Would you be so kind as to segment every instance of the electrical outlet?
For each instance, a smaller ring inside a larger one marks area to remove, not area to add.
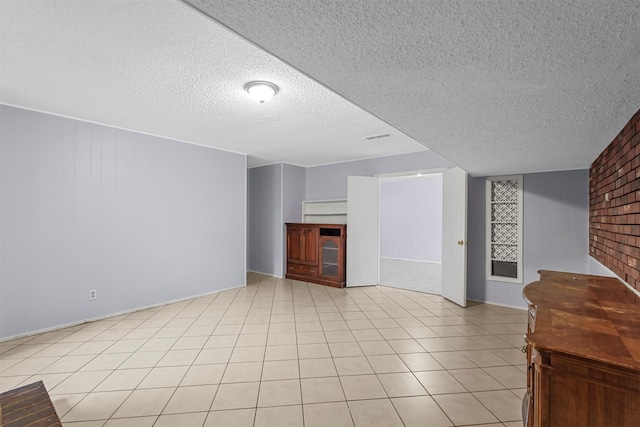
[[[93,289],[95,290],[89,290],[89,295],[88,299],[90,300],[94,300],[97,299],[97,290]]]

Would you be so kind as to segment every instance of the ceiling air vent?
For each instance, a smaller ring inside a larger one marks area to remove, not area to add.
[[[381,135],[377,135],[366,137],[364,138],[367,140],[374,140],[391,137],[391,135],[389,134],[379,134]]]

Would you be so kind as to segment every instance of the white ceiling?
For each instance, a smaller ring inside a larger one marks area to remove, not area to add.
[[[515,1],[481,0],[323,0],[305,1],[283,0],[187,0],[214,20],[175,0],[86,1],[0,0],[0,102],[249,154],[251,166],[280,161],[306,166],[417,151],[428,147],[475,175],[492,175],[588,167],[640,107],[640,4],[637,0]],[[269,80],[281,87],[273,101],[260,106],[249,99],[242,88],[249,80]],[[363,137],[390,132],[394,137],[368,142]],[[242,36],[221,27],[218,21]]]
[[[250,166],[283,161],[296,165],[307,166],[427,150],[424,146],[255,46],[184,3],[171,0],[88,1],[84,0],[0,0],[0,102],[137,131],[248,154]],[[243,86],[251,80],[267,80],[279,85],[279,93],[269,102],[262,105],[251,99]],[[369,142],[364,137],[390,133],[389,138]]]
[[[421,0],[321,0],[305,1],[283,0],[186,0],[225,25],[394,126],[474,175],[481,175],[586,168],[615,137],[640,106],[640,2],[636,0]]]

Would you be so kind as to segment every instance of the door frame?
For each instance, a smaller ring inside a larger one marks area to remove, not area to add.
[[[374,175],[374,176],[379,178],[381,182],[385,180],[391,181],[395,178],[418,178],[422,176],[436,174],[442,174],[450,168],[434,168],[430,169],[407,171],[397,172],[380,174]],[[444,211],[444,205],[440,208]],[[442,239],[441,237],[440,246],[442,243]],[[379,265],[379,272],[381,267]],[[379,235],[381,232],[379,229]],[[443,227],[443,224],[440,225]],[[440,264],[442,265],[442,261]],[[380,247],[379,250],[380,253]],[[379,275],[380,278],[380,272]]]
[[[443,175],[443,244],[446,238],[444,225],[445,203],[444,204],[445,188],[445,172],[455,169],[461,170],[464,174],[465,183],[464,192],[465,201],[464,202],[465,207],[464,212],[465,217],[464,228],[464,235],[462,237],[464,244],[465,256],[466,254],[466,210],[467,196],[468,176],[465,171],[458,167],[454,167],[427,169],[423,170],[398,172],[381,174],[377,174],[372,177],[370,176],[367,178],[377,178],[379,183],[382,178],[397,177],[433,173],[437,173],[441,172]],[[462,296],[456,294],[455,298],[451,299],[442,293],[441,295],[464,307],[466,306],[466,255],[464,258],[464,271]],[[378,257],[375,263],[379,283],[379,263],[380,243],[378,237],[377,242],[377,247]],[[347,250],[347,286],[349,286],[348,273],[349,275],[349,250]],[[378,187],[377,211],[379,219],[379,198],[380,192]],[[443,260],[442,264],[444,272],[445,262],[444,246],[443,248]],[[379,237],[380,230],[378,221],[376,233]],[[347,208],[349,205],[349,201],[347,201]],[[358,286],[355,282],[353,285]]]

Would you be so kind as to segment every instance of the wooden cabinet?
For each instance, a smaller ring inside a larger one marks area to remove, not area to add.
[[[287,223],[287,268],[285,277],[292,279],[337,287],[343,287],[345,283],[346,225],[340,224],[323,224]]]
[[[288,226],[287,241],[287,249],[288,247],[287,257],[288,261],[297,264],[317,266],[318,262],[318,241],[319,233],[317,228],[300,226]]]
[[[640,426],[640,297],[614,278],[547,271],[540,271],[540,280],[526,286],[523,293],[529,305],[529,323],[525,339],[528,362],[527,392],[523,402],[523,419],[526,426]]]

